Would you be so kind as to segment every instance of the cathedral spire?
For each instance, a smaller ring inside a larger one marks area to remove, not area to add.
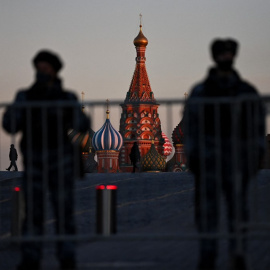
[[[141,15],[140,13],[140,27],[139,34],[135,38],[133,42],[135,46],[137,55],[136,60],[136,65],[134,73],[129,90],[125,99],[125,103],[136,102],[134,103],[141,102],[152,103],[156,103],[153,92],[152,92],[146,69],[145,63],[146,59],[145,55],[146,47],[148,44],[148,40],[142,32]]]
[[[134,143],[137,142],[138,144],[141,157],[145,156],[151,147],[157,150],[159,154],[164,155],[164,147],[163,149],[164,139],[162,138],[161,123],[159,118],[158,109],[159,105],[156,101],[150,85],[145,63],[146,62],[145,53],[148,42],[142,31],[142,27],[141,14],[140,16],[140,26],[139,33],[133,42],[135,46],[137,55],[135,69],[130,86],[123,104],[121,104],[122,112],[120,122],[120,132],[123,137],[124,144],[121,150],[120,161],[121,167],[123,171],[130,172],[132,171],[129,154]]]

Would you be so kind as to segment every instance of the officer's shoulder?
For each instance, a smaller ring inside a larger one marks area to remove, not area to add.
[[[201,82],[196,84],[191,88],[190,95],[189,97],[191,98],[194,98],[203,96],[204,90],[204,82]]]
[[[249,82],[245,80],[242,80],[242,88],[243,94],[259,95],[258,94],[258,92],[255,86],[254,86]]]
[[[15,97],[15,101],[18,102],[26,101],[27,99],[27,91],[28,93],[29,89],[19,89],[16,94]]]
[[[77,101],[78,99],[77,100],[77,95],[71,90],[65,90],[63,91],[64,97],[65,99],[71,101]]]

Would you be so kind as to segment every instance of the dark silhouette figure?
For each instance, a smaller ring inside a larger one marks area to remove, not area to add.
[[[199,232],[207,234],[211,237],[218,232],[219,208],[219,202],[220,192],[224,194],[227,208],[228,228],[230,232],[244,237],[238,241],[235,237],[229,239],[230,270],[242,270],[247,269],[245,257],[246,244],[245,237],[246,230],[238,226],[248,221],[247,194],[247,189],[249,181],[256,173],[259,168],[259,163],[264,151],[264,110],[256,89],[248,83],[242,80],[238,72],[233,69],[233,63],[237,52],[238,42],[230,40],[215,40],[211,47],[212,56],[216,66],[210,69],[205,80],[193,88],[185,106],[184,117],[185,150],[188,161],[188,166],[195,176],[195,220]],[[198,269],[215,269],[215,262],[217,254],[217,240],[213,238],[201,237],[200,242],[200,258]]]
[[[33,236],[42,235],[44,231],[44,212],[46,204],[46,190],[50,189],[52,205],[56,219],[56,234],[75,235],[74,206],[74,180],[80,176],[80,169],[79,155],[77,150],[68,137],[68,130],[73,129],[79,132],[86,132],[90,126],[89,120],[82,112],[76,97],[72,92],[64,91],[60,80],[57,75],[62,66],[60,58],[55,54],[49,51],[41,51],[33,58],[33,64],[36,71],[36,80],[30,88],[18,92],[14,102],[6,111],[3,118],[3,127],[10,133],[22,132],[22,139],[20,145],[24,158],[24,165],[23,190],[25,194],[26,215],[23,227],[23,234]],[[17,269],[40,269],[41,253],[41,242],[22,242],[22,260]],[[57,253],[60,263],[61,269],[75,269],[76,263],[74,241],[57,241]]]
[[[19,171],[18,170],[16,163],[18,156],[17,152],[14,146],[14,144],[11,144],[10,149],[9,156],[10,162],[11,160],[10,165],[6,170],[10,171],[12,167],[13,165],[15,170],[15,171]]]
[[[132,164],[133,166],[133,173],[135,173],[136,168],[139,169],[138,164],[138,163],[140,160],[140,153],[139,148],[137,142],[134,142],[133,147],[132,145],[131,151],[129,156]]]

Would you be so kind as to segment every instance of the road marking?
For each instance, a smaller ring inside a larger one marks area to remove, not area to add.
[[[0,201],[0,203],[2,203],[12,200],[10,199],[7,199]]]
[[[126,206],[133,204],[139,203],[143,203],[152,201],[159,200],[175,195],[176,195],[189,191],[193,191],[194,189],[195,188],[190,188],[192,189],[182,190],[177,192],[164,194],[164,195],[148,199],[133,201],[127,202],[116,206],[118,207],[118,208]]]
[[[180,194],[186,192],[192,191],[195,189],[193,188],[189,189],[183,190],[177,192],[169,193],[165,194],[161,196],[154,197],[149,199],[142,200],[132,201],[117,205],[117,208],[123,207],[134,204],[143,203],[158,200],[166,198],[172,196]],[[77,216],[85,213],[89,213],[94,211],[97,209],[88,209],[86,210],[78,211],[74,213],[74,216]],[[51,220],[46,221],[46,224],[51,224],[55,222],[55,219],[51,219]]]
[[[158,263],[149,261],[143,262],[135,262],[115,261],[117,262],[113,262],[87,263],[81,263],[77,266],[84,268],[93,268],[91,267],[105,268],[110,267],[110,269],[113,268],[117,268],[128,267],[129,269],[131,268],[144,267],[152,267],[158,265],[156,264]]]
[[[98,185],[103,184],[103,181],[102,183],[98,183],[94,185],[89,186],[81,188],[75,189],[75,191],[78,191],[88,189],[94,188]],[[115,183],[129,180],[138,178],[136,177],[132,177],[134,178],[129,178],[121,179],[114,181],[110,182],[110,184],[113,183]]]

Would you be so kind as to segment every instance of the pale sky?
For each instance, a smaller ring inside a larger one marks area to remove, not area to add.
[[[139,13],[143,15],[143,32],[149,41],[146,52],[146,65],[151,85],[156,99],[167,98],[183,98],[185,92],[189,91],[193,85],[204,77],[207,69],[211,66],[211,60],[209,54],[209,43],[216,37],[231,37],[237,39],[240,43],[239,56],[236,63],[236,67],[242,76],[256,86],[260,93],[269,94],[270,76],[270,21],[269,17],[270,5],[270,0],[125,0],[0,0],[0,31],[1,39],[0,62],[0,102],[12,101],[17,90],[30,85],[33,80],[33,71],[31,61],[37,51],[44,48],[52,50],[60,54],[64,62],[65,66],[60,75],[64,80],[64,86],[75,91],[80,98],[80,92],[84,91],[86,100],[124,99],[134,71],[136,54],[133,41],[139,30]],[[3,146],[4,134],[1,129],[1,152],[6,151],[6,145]],[[1,153],[0,169],[3,169],[3,157]],[[114,128],[119,129],[119,122],[117,118],[118,123]]]

